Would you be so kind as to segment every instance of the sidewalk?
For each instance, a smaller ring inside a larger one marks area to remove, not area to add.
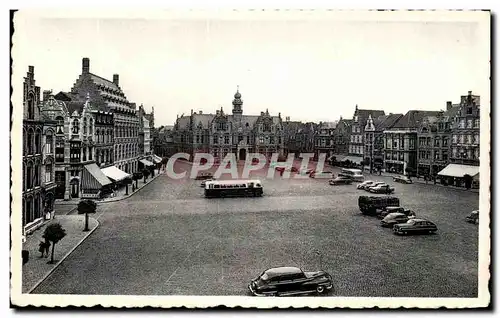
[[[90,231],[84,232],[85,219],[84,215],[58,215],[56,218],[46,223],[32,234],[27,236],[26,240],[22,248],[29,251],[29,260],[22,268],[22,293],[28,293],[41,283],[60,263],[98,227],[98,221],[89,216],[89,227]],[[49,223],[60,223],[62,227],[66,230],[66,236],[55,246],[54,257],[56,264],[46,264],[50,260],[52,249],[51,245],[48,258],[40,258],[41,253],[38,251],[40,241],[42,241],[42,236],[46,227]]]
[[[154,180],[166,172],[162,172],[159,174],[155,171],[155,177],[149,177],[145,184],[142,179],[137,182],[139,188],[132,192],[132,185],[128,186],[129,193],[127,196],[125,186],[115,191],[115,197],[102,199],[94,201],[98,204],[110,202],[114,202],[126,199],[138,192],[141,189],[149,184]],[[55,205],[55,215],[72,215],[77,214],[77,206],[80,199],[74,199],[69,201],[60,200],[56,200]],[[135,180],[133,183],[135,184]]]

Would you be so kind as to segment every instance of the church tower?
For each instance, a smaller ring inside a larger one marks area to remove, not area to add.
[[[237,88],[237,92],[235,93],[233,103],[232,101],[233,107],[233,108],[232,112],[236,120],[241,120],[242,112],[242,106],[243,102],[241,99],[241,95],[239,92],[239,85]]]

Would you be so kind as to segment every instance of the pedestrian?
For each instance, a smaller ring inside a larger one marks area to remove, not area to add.
[[[45,255],[46,259],[48,257],[51,244],[50,243],[48,240],[49,239],[45,239],[44,247]]]
[[[43,258],[44,257],[45,247],[45,243],[46,242],[40,241],[39,246],[39,252],[41,252],[41,254],[40,258]]]

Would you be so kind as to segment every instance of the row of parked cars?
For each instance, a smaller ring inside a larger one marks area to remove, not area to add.
[[[367,180],[357,185],[357,189],[361,189],[371,193],[377,193],[390,194],[395,192],[395,188],[384,182],[378,181]]]
[[[435,233],[438,229],[435,223],[426,219],[418,217],[414,211],[401,207],[399,198],[391,196],[375,197],[377,196],[360,196],[358,200],[358,206],[363,214],[375,216],[381,219],[381,226],[386,227],[391,227],[394,233],[399,235],[414,234],[428,234]]]

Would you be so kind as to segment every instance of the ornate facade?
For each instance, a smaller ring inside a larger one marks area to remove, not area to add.
[[[23,232],[25,235],[30,233],[40,226],[44,219],[50,218],[54,210],[55,191],[54,168],[55,155],[54,148],[55,123],[47,118],[41,113],[39,108],[40,96],[40,87],[35,85],[34,72],[34,67],[30,65],[27,75],[24,79],[23,94],[23,160],[22,205],[22,218]]]
[[[237,160],[245,160],[247,153],[260,153],[270,158],[273,153],[283,153],[283,124],[280,116],[271,116],[267,110],[259,115],[243,115],[241,95],[238,90],[234,96],[232,114],[226,114],[222,107],[213,114],[205,114],[201,111],[197,113],[192,111],[190,116],[182,116],[176,120],[174,128],[174,140],[178,152],[185,152],[193,155],[198,152],[211,153],[215,158],[222,159],[229,153],[235,153]]]
[[[369,116],[376,118],[385,115],[384,111],[380,110],[376,110],[358,109],[358,104],[356,106],[351,126],[351,131],[349,147],[349,153],[358,163],[364,160],[364,149],[365,147],[364,136],[365,138],[364,131]]]
[[[90,93],[85,101],[80,101],[65,93],[60,93],[56,95],[58,99],[52,95],[50,91],[46,91],[41,109],[45,116],[52,119],[57,123],[55,135],[56,140],[55,149],[56,164],[55,169],[55,179],[57,184],[56,197],[60,199],[83,198],[93,198],[98,197],[103,189],[111,183],[99,169],[112,165],[113,161],[113,114],[99,109],[90,102]]]
[[[316,129],[315,133],[314,142],[315,147],[314,152],[316,160],[318,159],[321,153],[326,153],[326,159],[328,159],[336,152],[335,145],[335,129],[338,122],[320,122]]]
[[[368,163],[368,167],[372,173],[374,169],[382,169],[384,162],[384,131],[393,127],[393,126],[404,114],[391,114],[387,115],[383,115],[373,119],[370,114],[369,116],[364,130],[365,132],[364,141],[365,145],[364,154],[364,161]]]

